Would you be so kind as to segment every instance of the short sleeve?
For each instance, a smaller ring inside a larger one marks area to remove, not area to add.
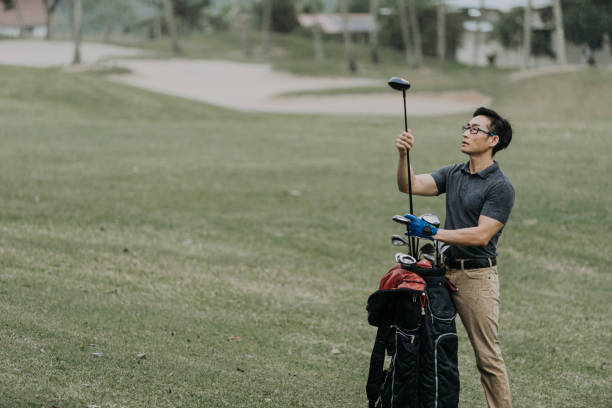
[[[514,204],[515,194],[514,189],[509,181],[503,181],[492,186],[486,194],[485,200],[480,214],[495,219],[504,224],[507,222]]]
[[[448,176],[450,172],[454,166],[450,165],[439,169],[435,171],[431,174],[437,186],[438,194],[442,194],[446,193],[447,182]]]

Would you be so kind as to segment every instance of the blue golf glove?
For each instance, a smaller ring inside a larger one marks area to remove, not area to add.
[[[409,226],[408,230],[405,234],[410,236],[414,236],[431,240],[433,240],[433,236],[436,235],[438,229],[425,221],[413,215],[409,214],[405,214],[404,217],[408,218],[411,222]]]

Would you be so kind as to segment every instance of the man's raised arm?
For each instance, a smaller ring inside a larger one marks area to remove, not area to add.
[[[396,139],[396,145],[399,155],[397,174],[397,179],[398,189],[404,193],[409,193],[407,155],[414,145],[414,138],[410,129],[406,132],[404,132]],[[433,178],[430,174],[425,174],[415,175],[413,169],[410,167],[410,174],[412,186],[412,193],[416,195],[429,196],[433,196],[438,194],[437,186]]]

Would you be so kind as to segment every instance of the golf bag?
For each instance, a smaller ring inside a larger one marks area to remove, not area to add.
[[[445,268],[419,268],[414,265],[404,265],[397,263],[381,280],[379,289],[369,297],[367,307],[369,323],[378,329],[372,353],[366,390],[370,408],[457,408],[459,400],[459,379],[457,355],[458,343],[455,322],[455,310],[449,294],[457,290],[444,276]],[[391,362],[388,369],[384,371],[385,353],[391,355]]]

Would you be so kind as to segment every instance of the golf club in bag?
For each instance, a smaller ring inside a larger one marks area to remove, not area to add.
[[[410,85],[409,81],[399,77],[393,77],[388,81],[388,85],[395,90],[402,91],[403,97],[405,131],[408,132],[407,121],[406,98],[406,91],[410,89]],[[410,152],[407,150],[408,183],[409,191],[409,198],[410,214],[414,215],[412,192],[412,187],[410,171]],[[417,255],[417,251],[415,239],[413,236],[410,240],[410,255],[415,256]]]

